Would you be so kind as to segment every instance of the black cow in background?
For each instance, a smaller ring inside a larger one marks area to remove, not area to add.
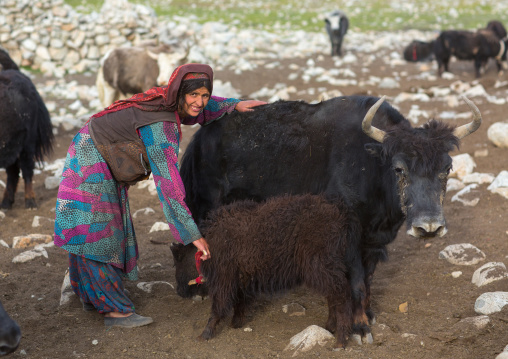
[[[8,354],[16,350],[18,346],[21,339],[21,332],[19,327],[17,323],[9,316],[0,302],[0,356]]]
[[[349,25],[349,21],[347,17],[344,12],[337,10],[326,15],[325,20],[325,24],[326,30],[329,36],[331,44],[331,56],[342,56],[342,50],[341,50],[344,37],[346,35]]]
[[[52,150],[52,144],[54,137],[49,113],[42,99],[31,80],[27,76],[20,72],[18,67],[11,59],[6,51],[0,48],[0,168],[5,168],[7,175],[7,183],[2,202],[0,208],[8,209],[12,208],[19,179],[19,173],[21,169],[25,187],[25,208],[37,208],[32,182],[35,162],[42,161],[44,156],[49,154]]]
[[[186,202],[199,226],[213,208],[242,199],[260,201],[283,194],[324,194],[328,199],[341,198],[356,212],[362,225],[361,253],[365,276],[366,296],[363,321],[375,317],[370,310],[370,286],[377,263],[387,258],[387,244],[393,241],[405,219],[407,226],[407,233],[417,238],[428,238],[444,235],[447,231],[443,208],[447,179],[452,163],[449,152],[458,146],[460,139],[475,131],[481,125],[481,115],[472,102],[466,99],[474,114],[474,120],[469,124],[454,128],[447,124],[433,120],[419,128],[412,128],[410,122],[394,108],[374,97],[362,96],[344,96],[313,104],[297,101],[281,101],[257,107],[251,112],[242,113],[236,112],[197,131],[187,149],[182,160],[181,173],[186,192]],[[369,323],[360,323],[355,318],[356,327]]]
[[[485,29],[481,29],[475,32],[459,30],[452,30],[442,31],[434,43],[434,53],[438,66],[438,72],[440,77],[444,71],[449,71],[449,63],[451,56],[455,56],[458,60],[474,60],[475,75],[478,79],[480,76],[480,69],[491,57],[496,60],[498,72],[502,69],[502,61],[506,60],[506,54],[508,42],[506,38],[501,41],[493,31]]]
[[[491,20],[487,25],[486,29],[491,31],[496,35],[499,40],[505,39],[507,36],[507,31],[506,29],[501,22],[496,20]]]
[[[419,40],[413,40],[410,44],[405,47],[403,51],[403,56],[406,61],[411,62],[417,62],[432,61],[434,54],[433,50],[434,46],[434,41],[427,42]]]

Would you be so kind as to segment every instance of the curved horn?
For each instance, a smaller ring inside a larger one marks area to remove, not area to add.
[[[480,127],[482,120],[481,114],[479,110],[475,104],[465,96],[461,96],[462,98],[470,108],[473,115],[473,121],[469,123],[456,128],[453,133],[458,139],[461,139],[476,131]]]
[[[362,128],[363,132],[373,139],[381,143],[383,142],[386,132],[375,127],[370,125],[374,116],[378,109],[385,100],[386,96],[382,96],[368,111],[365,116],[362,122]]]

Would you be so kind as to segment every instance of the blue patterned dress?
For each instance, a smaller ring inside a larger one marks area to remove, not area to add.
[[[139,254],[128,199],[128,186],[121,185],[115,181],[107,164],[95,146],[88,131],[87,124],[74,137],[69,148],[57,197],[55,231],[55,244],[69,252],[70,275],[72,287],[84,303],[91,303],[102,313],[114,311],[124,313],[134,312],[134,306],[124,292],[122,277],[134,280],[138,278],[137,261]],[[202,237],[184,200],[185,192],[179,173],[178,156],[180,139],[177,124],[172,122],[159,122],[139,128],[139,135],[146,148],[159,199],[165,216],[173,236],[178,241],[186,245]],[[239,100],[212,96],[203,112],[195,118],[182,119],[183,124],[206,124],[232,112]]]

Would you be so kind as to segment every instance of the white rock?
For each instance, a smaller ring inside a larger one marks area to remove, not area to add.
[[[493,182],[495,178],[495,175],[488,173],[475,173],[477,172],[465,175],[462,179],[463,183],[472,183],[485,184],[489,184]]]
[[[395,79],[391,78],[383,78],[379,84],[379,88],[384,88],[389,89],[396,88],[400,88],[400,85]]]
[[[497,193],[505,197],[506,198],[508,198],[508,171],[504,170],[503,169],[489,186],[487,189],[493,193]]]
[[[69,270],[67,269],[65,273],[63,283],[62,281],[61,292],[60,305],[64,305],[68,303],[71,297],[75,294],[73,290],[71,285],[70,280]]]
[[[481,314],[487,315],[495,313],[501,311],[504,306],[508,304],[508,292],[487,292],[478,297],[475,303],[474,308],[476,313]]]
[[[452,191],[457,191],[463,189],[465,186],[465,184],[461,181],[457,179],[453,178],[449,178],[447,182],[447,188],[446,190],[447,192]]]
[[[137,218],[137,215],[141,213],[141,214],[146,215],[148,215],[156,212],[152,209],[153,208],[147,207],[135,211],[133,215],[133,218]]]
[[[473,275],[472,279],[472,283],[480,287],[501,279],[508,278],[508,272],[504,263],[500,262],[490,262],[485,264],[476,270]]]
[[[451,273],[452,277],[455,278],[459,278],[462,274],[462,272],[460,271],[455,271]]]
[[[481,250],[471,244],[467,243],[461,244],[455,244],[447,246],[446,248],[439,253],[439,259],[446,259],[449,263],[457,265],[473,265],[479,262],[484,260],[486,256]]]
[[[476,206],[478,203],[480,199],[478,197],[471,200],[465,199],[460,197],[466,194],[471,192],[471,190],[478,188],[478,184],[470,184],[464,188],[454,195],[451,199],[452,202],[458,201],[462,203],[467,206]]]
[[[159,284],[164,284],[168,285],[172,288],[174,289],[174,287],[171,283],[163,281],[154,281],[150,282],[139,282],[137,285],[138,288],[146,292],[147,293],[151,293],[154,285]]]
[[[151,228],[149,232],[150,233],[158,231],[165,231],[169,230],[169,226],[168,223],[162,222],[156,222]]]
[[[481,316],[465,318],[459,321],[459,324],[464,324],[469,325],[469,324],[473,325],[477,329],[482,329],[486,327],[490,322],[490,318],[486,315],[481,315]]]
[[[298,355],[299,352],[306,352],[313,348],[317,343],[321,346],[325,345],[328,340],[334,339],[333,334],[326,330],[316,325],[311,325],[305,329],[301,332],[297,334],[290,339],[290,343],[286,346],[285,350],[295,350],[294,356]]]
[[[1,245],[7,248],[10,248],[8,244],[3,240],[0,239],[0,245]]]
[[[41,256],[48,258],[48,256],[47,252],[42,245],[36,245],[33,250],[23,252],[13,258],[12,262],[15,263],[22,263],[27,262]]]
[[[496,122],[489,127],[487,133],[488,138],[495,146],[503,148],[508,148],[508,123],[500,122]]]
[[[452,157],[452,165],[453,169],[450,174],[450,177],[456,177],[462,179],[466,175],[471,174],[476,166],[474,159],[469,154],[465,153],[466,154],[460,154]]]

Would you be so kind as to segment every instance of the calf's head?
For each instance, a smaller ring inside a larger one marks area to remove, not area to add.
[[[202,284],[188,285],[189,281],[197,278],[199,274],[196,267],[195,254],[197,250],[194,245],[188,245],[186,246],[180,243],[172,243],[170,248],[172,252],[175,268],[175,275],[177,286],[177,294],[184,298],[189,298],[198,295],[203,297],[208,294],[208,290],[206,284]]]
[[[391,165],[396,185],[402,211],[406,217],[407,233],[415,237],[422,238],[446,235],[447,230],[443,209],[443,202],[445,197],[448,175],[452,167],[452,161],[449,152],[459,145],[460,140],[478,129],[482,121],[478,108],[467,98],[463,98],[473,113],[473,119],[471,123],[455,128],[441,122],[433,120],[418,128],[411,128],[409,122],[405,122],[386,132],[371,125],[372,120],[377,110],[384,100],[384,96],[367,112],[362,123],[362,129],[370,137],[376,140],[380,144],[370,143],[365,146],[368,152],[380,158]]]

